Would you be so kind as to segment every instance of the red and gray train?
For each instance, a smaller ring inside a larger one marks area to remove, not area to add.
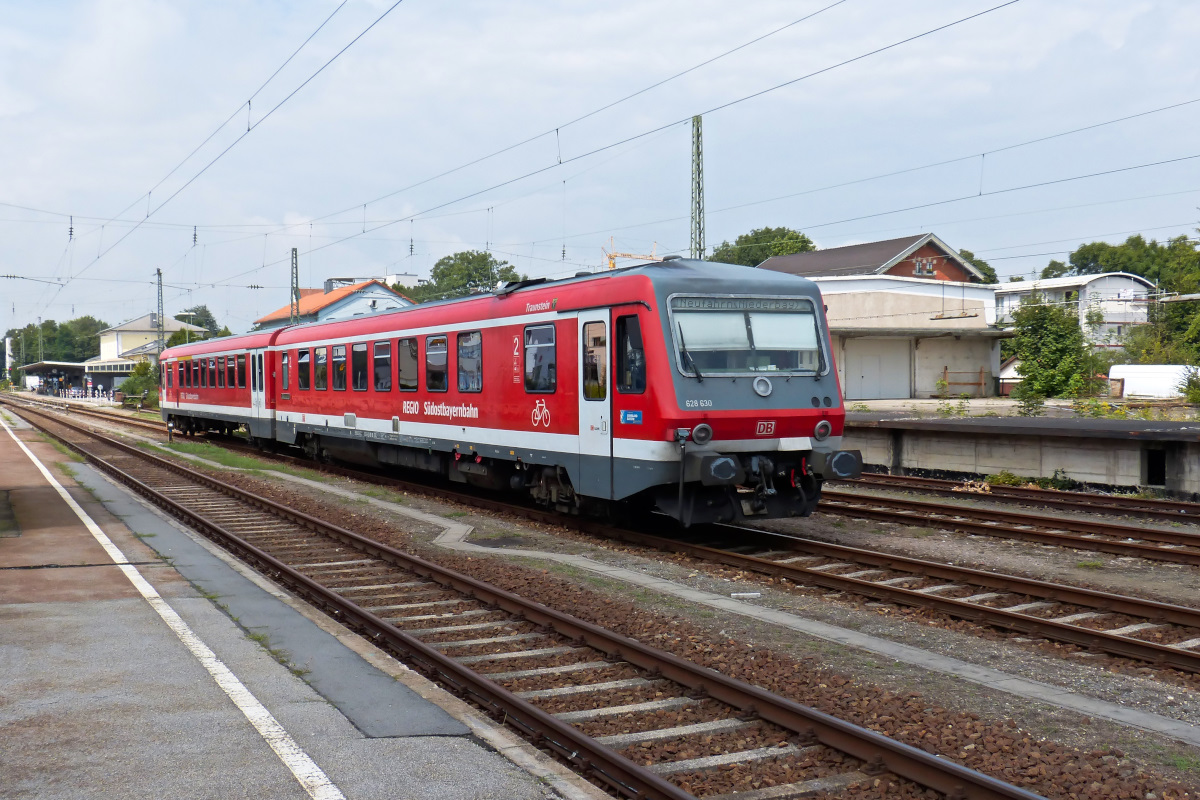
[[[312,457],[379,467],[425,470],[473,486],[524,493],[542,504],[572,513],[654,508],[686,524],[809,515],[816,507],[824,480],[857,477],[862,469],[858,451],[840,449],[845,415],[819,289],[809,280],[765,270],[685,259],[672,260],[554,281],[537,279],[502,285],[495,292],[341,320],[279,328],[173,347],[162,353],[161,413],[179,432],[227,431],[243,425],[252,438],[297,446]]]

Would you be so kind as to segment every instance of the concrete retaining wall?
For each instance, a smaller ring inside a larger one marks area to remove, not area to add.
[[[1200,496],[1200,443],[1093,438],[936,432],[915,430],[860,428],[848,426],[843,441],[844,448],[861,450],[865,464],[886,468],[894,474],[912,473],[986,475],[1007,470],[1017,475],[1033,477],[1051,477],[1059,470],[1068,477],[1081,482],[1105,486],[1158,488],[1180,497]]]

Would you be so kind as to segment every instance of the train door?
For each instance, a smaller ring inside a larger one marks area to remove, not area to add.
[[[583,495],[608,499],[612,497],[612,449],[611,386],[609,346],[610,311],[604,309],[580,313],[578,318],[579,342],[579,436],[580,472],[575,489]]]
[[[250,414],[252,421],[250,428],[252,436],[266,436],[266,427],[260,421],[268,418],[265,399],[266,394],[265,387],[264,350],[252,350],[249,355],[248,374],[248,382],[250,386],[251,406]]]

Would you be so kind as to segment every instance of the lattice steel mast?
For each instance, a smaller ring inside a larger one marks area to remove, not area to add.
[[[692,118],[692,182],[690,256],[694,259],[702,259],[705,253],[704,218],[703,158],[702,135],[702,117],[698,114]]]
[[[289,324],[294,325],[298,324],[299,320],[299,307],[300,295],[298,273],[298,248],[293,247],[291,253],[291,272],[290,301],[290,320]]]

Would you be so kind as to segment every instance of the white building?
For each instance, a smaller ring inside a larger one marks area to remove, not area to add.
[[[814,277],[824,298],[841,383],[847,400],[929,397],[939,394],[943,380],[947,395],[991,396],[996,393],[996,377],[1000,372],[1000,340],[1008,335],[996,325],[993,286],[885,275],[843,277]]]
[[[978,397],[995,395],[1000,365],[1000,339],[1010,335],[997,326],[994,288],[971,262],[934,234],[926,233],[907,237],[769,258],[759,267],[806,277],[819,284],[826,306],[838,375],[847,400],[931,397],[942,393]]]
[[[1129,273],[1118,272],[999,284],[995,286],[996,317],[999,324],[1011,324],[1013,312],[1036,291],[1042,302],[1061,304],[1075,312],[1092,345],[1098,347],[1120,347],[1120,341],[1131,326],[1147,323],[1149,300],[1156,288],[1152,282],[1140,276]],[[1103,322],[1093,330],[1087,326],[1088,312],[1094,309],[1099,312]]]

